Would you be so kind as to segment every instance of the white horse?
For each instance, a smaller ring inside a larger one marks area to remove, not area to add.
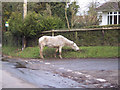
[[[79,49],[79,47],[75,44],[77,43],[72,42],[74,41],[69,40],[61,35],[57,35],[59,36],[43,36],[40,38],[39,39],[39,43],[40,53],[40,57],[43,59],[44,58],[42,53],[43,51],[44,46],[52,47],[53,48],[57,48],[56,51],[57,54],[58,49],[59,51],[59,56],[62,60],[61,51],[62,53],[62,47],[64,46],[68,46],[75,50],[76,51],[80,50]],[[55,55],[56,58],[56,54]]]

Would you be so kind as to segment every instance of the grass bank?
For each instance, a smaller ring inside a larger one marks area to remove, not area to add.
[[[62,53],[63,58],[117,58],[118,56],[118,47],[116,46],[91,46],[87,47],[80,47],[80,51],[77,52],[71,49],[72,48],[64,47]],[[24,50],[22,51],[19,49],[15,47],[8,47],[4,46],[2,49],[2,52],[3,54],[15,57],[26,58],[40,58],[39,53],[39,48],[37,47],[28,47]],[[53,48],[49,48],[45,47],[43,53],[44,57],[47,58],[54,58],[55,49]]]

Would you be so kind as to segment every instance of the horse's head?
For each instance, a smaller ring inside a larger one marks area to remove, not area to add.
[[[72,45],[72,49],[76,50],[74,51],[79,51],[79,47],[76,45],[77,44],[73,42]]]

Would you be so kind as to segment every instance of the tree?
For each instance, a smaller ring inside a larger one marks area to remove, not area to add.
[[[66,1],[65,13],[65,17],[67,22],[67,26],[70,31],[69,20],[68,22],[67,10],[67,3]]]
[[[44,10],[44,14],[48,16],[48,14],[51,18],[52,14],[51,7],[48,2],[47,4],[46,2],[46,10]]]
[[[31,13],[27,15],[25,19],[23,20],[22,14],[18,12],[13,12],[11,15],[10,19],[9,20],[9,26],[10,24],[8,31],[9,29],[9,33],[10,32],[16,37],[21,37],[25,36],[24,41],[25,46],[26,46],[27,40],[26,41],[27,38],[37,36],[37,34],[40,34],[40,30],[39,27],[35,26],[37,25],[37,20],[39,17],[39,15],[35,13]]]
[[[64,2],[53,2],[49,3],[51,8],[52,14],[52,16],[59,16],[57,17],[61,18],[62,21],[66,22],[65,15],[65,9],[66,3]]]
[[[21,2],[9,2],[5,3],[7,2],[2,2],[2,19],[3,17],[2,22],[3,26],[2,24],[3,28],[4,31],[5,29],[5,22],[8,21],[8,20],[10,17],[13,11],[14,13],[15,11],[21,13],[22,15],[22,8],[23,10],[22,6],[23,8],[23,3]]]
[[[98,5],[98,3],[96,2],[92,2],[90,3],[88,8],[89,8],[88,12],[88,16],[86,15],[88,19],[86,22],[87,22],[87,25],[98,25],[99,23],[99,19],[97,18],[97,14],[96,9]]]
[[[67,27],[66,22],[65,13],[65,9],[66,3],[64,2],[37,2],[39,3],[28,2],[28,11],[30,11],[34,12],[35,10],[36,13],[40,13],[42,15],[46,16],[50,15],[48,16],[58,17],[64,22]]]
[[[19,37],[22,35],[22,29],[23,23],[22,14],[18,12],[13,12],[10,17],[8,21],[9,23],[8,31],[10,31],[14,36]]]
[[[63,21],[58,17],[46,16],[42,16],[42,15],[35,12],[29,12],[24,20],[22,18],[22,14],[18,13],[19,12],[14,12],[13,14],[12,12],[11,18],[10,16],[9,23],[10,25],[9,30],[13,35],[17,37],[21,37],[25,36],[25,44],[24,42],[25,46],[27,44],[27,40],[28,38],[32,38],[36,37],[37,38],[41,36],[41,32],[43,31],[55,29],[59,29],[64,27],[65,25]]]
[[[118,4],[119,10],[120,8],[120,2],[119,0]]]
[[[27,6],[28,4],[28,11],[33,12],[40,13],[42,16],[45,9],[46,11],[46,2],[28,2]]]
[[[76,5],[76,2],[72,2],[69,6],[69,10],[71,14],[70,13],[71,17],[71,27],[72,29],[74,25],[76,20],[76,14],[78,11],[79,5]]]
[[[75,23],[75,27],[80,28],[81,27],[94,25],[98,25],[99,24],[99,20],[96,10],[97,5],[98,7],[98,3],[97,2],[93,2],[89,3],[88,9],[90,10],[87,11],[87,15],[85,11],[83,16],[79,16],[77,21]]]

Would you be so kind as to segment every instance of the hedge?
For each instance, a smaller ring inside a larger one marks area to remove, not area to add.
[[[120,24],[115,24],[111,25],[100,25],[102,26],[98,25],[95,25],[83,27],[80,28],[101,28],[105,27],[103,28],[114,27],[120,27]]]
[[[98,31],[83,31],[77,32],[77,37],[78,35],[77,39],[75,36],[75,32],[63,32],[65,33],[61,32],[63,33],[59,32],[55,33],[55,37],[57,35],[62,35],[71,40],[75,42],[75,44],[76,42],[78,46],[99,46],[104,45],[113,46],[117,46],[119,42],[118,43],[119,39],[118,41],[119,34],[119,30],[105,30],[104,33],[104,35],[101,30]],[[44,34],[47,35],[51,35],[51,33],[47,33],[49,34]]]

